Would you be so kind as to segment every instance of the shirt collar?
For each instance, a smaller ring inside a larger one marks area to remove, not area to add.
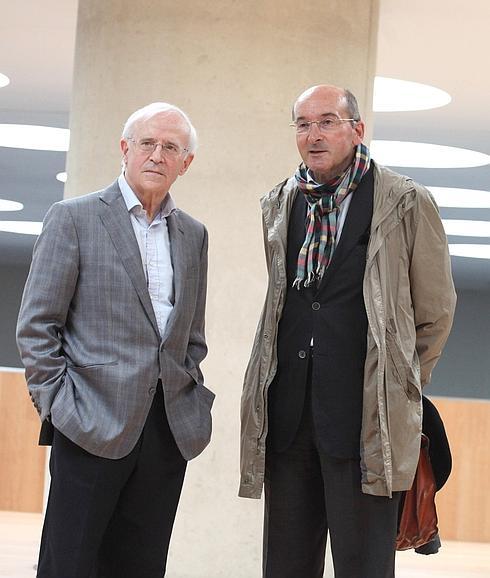
[[[307,176],[307,182],[316,185],[320,185],[314,178],[310,169],[307,169],[306,178]]]
[[[142,204],[128,183],[123,172],[118,176],[118,184],[124,199],[128,212],[129,212],[136,207],[142,207]],[[166,218],[177,209],[174,201],[169,191],[162,202],[161,211],[161,218]]]

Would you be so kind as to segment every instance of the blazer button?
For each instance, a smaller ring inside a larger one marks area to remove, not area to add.
[[[304,350],[300,350],[298,353],[298,357],[301,359],[305,359],[307,356],[306,352]]]
[[[320,309],[321,306],[319,302],[313,302],[312,305],[312,309],[316,311]]]
[[[156,391],[156,388],[154,387],[150,387],[148,391],[149,395],[154,395]]]

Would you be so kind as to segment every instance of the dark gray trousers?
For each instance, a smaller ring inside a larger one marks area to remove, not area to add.
[[[293,442],[285,451],[279,453],[268,450],[266,456],[264,536],[263,553],[263,578],[319,578],[323,577],[327,534],[329,532],[335,573],[335,578],[392,578],[394,574],[395,548],[400,493],[396,493],[390,498],[367,495],[361,492],[360,460],[332,458],[321,454],[315,435],[311,411],[311,397],[308,392],[300,426]]]
[[[169,542],[186,469],[186,462],[177,447],[166,418],[162,391],[160,383],[139,441],[129,455],[116,461],[94,456],[73,443],[59,432],[55,430],[50,462],[51,484],[41,543],[37,578],[163,578],[165,571]]]

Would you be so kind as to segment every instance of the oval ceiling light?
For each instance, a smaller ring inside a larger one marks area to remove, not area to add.
[[[431,187],[427,187],[434,197],[439,207],[454,208],[482,208],[486,209],[490,208],[490,191],[444,187]]]
[[[458,236],[481,237],[490,237],[490,221],[476,220],[442,219],[446,235]]]
[[[449,251],[452,256],[472,258],[483,259],[490,259],[490,244],[449,244]]]
[[[61,182],[64,183],[66,183],[67,177],[67,173],[65,172],[60,172],[56,174],[56,179]]]
[[[34,125],[8,124],[0,124],[0,146],[5,147],[37,150],[58,151],[67,151],[69,147],[70,133],[69,129]]]
[[[451,102],[451,96],[446,92],[438,88],[428,85],[415,82],[379,76],[376,76],[374,81],[373,110],[377,112],[408,111],[426,110],[444,106]]]
[[[370,146],[372,157],[381,164],[389,166],[427,168],[459,168],[483,166],[490,163],[490,156],[480,152],[461,148],[425,143],[402,141],[380,140],[373,140]]]
[[[40,235],[42,228],[42,222],[28,221],[0,221],[0,231],[4,232],[13,233],[23,234],[28,235]]]
[[[0,88],[7,86],[10,82],[10,78],[5,75],[1,73],[0,74]]]
[[[25,207],[22,203],[4,199],[0,199],[0,211],[19,211],[21,210]]]

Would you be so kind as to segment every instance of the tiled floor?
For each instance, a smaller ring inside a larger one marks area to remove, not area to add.
[[[445,542],[437,555],[428,556],[418,555],[411,551],[397,553],[397,578],[490,578],[490,544],[476,543]],[[36,561],[41,524],[41,514],[26,514],[7,512],[0,512],[0,578],[34,578],[35,574],[34,565]],[[217,578],[204,574],[196,574],[191,578]],[[167,578],[189,578],[181,576],[174,575]]]

